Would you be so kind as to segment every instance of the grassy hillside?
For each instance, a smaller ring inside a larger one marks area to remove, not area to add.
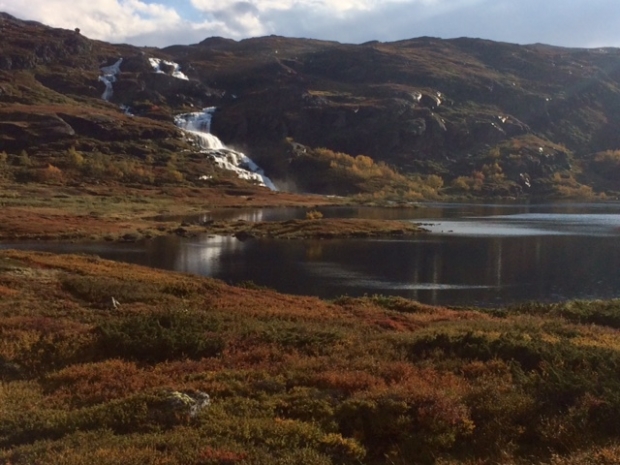
[[[367,464],[612,464],[620,462],[620,383],[618,379],[620,310],[617,302],[578,302],[546,306],[530,304],[499,311],[431,307],[398,298],[374,296],[360,299],[341,298],[329,303],[315,298],[287,296],[252,286],[232,287],[217,281],[110,262],[93,257],[2,251],[0,255],[0,462],[15,464],[49,463],[76,464]]]

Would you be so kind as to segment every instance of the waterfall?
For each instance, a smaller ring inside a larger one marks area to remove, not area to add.
[[[169,74],[161,69],[161,64],[167,65],[167,66],[173,68],[169,75],[178,79],[185,80],[190,80],[180,69],[180,65],[174,62],[164,60],[156,58],[149,58],[149,62],[156,73],[161,74]]]
[[[104,83],[105,87],[104,93],[102,94],[102,98],[107,101],[109,101],[113,94],[113,84],[117,79],[116,77],[120,71],[120,66],[124,58],[120,58],[117,62],[110,66],[104,67],[101,68],[101,74],[98,79],[100,81]]]
[[[210,133],[211,128],[212,112],[216,109],[213,107],[204,109],[202,112],[197,112],[177,115],[174,120],[176,125],[187,133],[191,134],[198,144],[201,149],[207,150],[211,149],[216,150],[226,149],[223,143],[215,136]]]
[[[278,190],[271,180],[265,175],[263,170],[252,160],[244,154],[229,148],[224,145],[219,138],[210,133],[212,117],[215,107],[209,107],[200,112],[196,112],[177,115],[174,120],[176,125],[194,140],[199,146],[202,152],[209,154],[220,168],[235,172],[239,178],[253,181],[274,191]]]

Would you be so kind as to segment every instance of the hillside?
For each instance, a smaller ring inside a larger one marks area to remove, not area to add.
[[[573,302],[551,305],[527,304],[500,312],[431,307],[400,298],[374,296],[357,299],[345,297],[329,302],[312,297],[286,296],[248,283],[237,288],[216,280],[111,262],[91,256],[63,256],[30,252],[0,251],[0,462],[15,465],[58,463],[69,465],[99,464],[304,465],[352,464],[489,465],[494,464],[551,465],[618,464],[620,455],[620,400],[618,328],[620,323],[619,302]]]
[[[0,19],[0,150],[11,156],[8,165],[20,165],[19,155],[24,149],[39,167],[54,166],[64,171],[67,179],[85,175],[67,160],[66,152],[73,149],[83,155],[99,154],[126,164],[108,177],[142,183],[195,183],[200,174],[233,182],[193,146],[174,125],[174,115],[216,106],[211,129],[225,144],[245,150],[282,188],[323,193],[429,197],[442,188],[445,193],[484,195],[590,196],[599,193],[615,194],[620,188],[617,182],[620,166],[620,49],[569,49],[536,44],[524,46],[466,38],[450,40],[421,38],[389,43],[372,42],[358,45],[270,36],[239,41],[211,37],[197,44],[156,49],[111,44],[90,40],[76,31],[54,29],[1,14]],[[100,80],[101,68],[118,64],[119,72],[105,101],[106,84]],[[164,60],[153,66],[152,58]]]

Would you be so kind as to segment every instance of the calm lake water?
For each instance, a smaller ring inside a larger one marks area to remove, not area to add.
[[[411,220],[423,224],[431,233],[404,240],[253,240],[242,242],[232,237],[204,237],[189,239],[174,237],[158,238],[144,244],[76,243],[0,243],[0,248],[15,248],[52,251],[63,253],[88,253],[111,259],[215,277],[230,283],[249,281],[288,293],[316,295],[326,298],[348,295],[380,294],[397,295],[435,304],[495,306],[530,300],[547,301],[620,297],[620,204],[563,204],[530,205],[458,204],[429,204],[414,208],[320,208],[325,217],[361,217]],[[196,216],[188,220],[201,221],[212,219],[243,219],[247,221],[270,221],[305,217],[304,209],[231,210]]]

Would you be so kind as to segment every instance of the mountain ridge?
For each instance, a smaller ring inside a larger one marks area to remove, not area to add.
[[[227,144],[244,149],[279,182],[313,191],[315,185],[298,166],[314,166],[314,176],[325,176],[330,171],[315,153],[320,148],[353,157],[367,156],[375,163],[382,163],[424,182],[428,176],[440,176],[444,191],[473,195],[616,195],[618,186],[620,137],[616,130],[620,122],[620,49],[610,48],[567,48],[540,44],[520,45],[467,38],[445,39],[423,37],[392,42],[371,41],[360,45],[272,36],[239,40],[211,37],[191,46],[175,45],[161,49],[89,40],[76,31],[57,29],[1,14],[0,26],[6,39],[0,46],[0,124],[13,130],[0,136],[0,151],[32,150],[54,160],[54,152],[76,148],[123,156],[136,156],[123,145],[152,145],[149,154],[165,158],[192,149],[172,122],[175,115],[205,107],[218,107],[211,129]],[[365,179],[349,170],[335,177],[325,193],[372,191]],[[109,66],[123,56],[124,60],[109,104],[102,100],[103,84],[97,81],[102,67]],[[47,117],[57,139],[35,137],[37,130],[27,132],[26,106],[40,118]],[[149,57],[175,62],[190,79],[186,82],[152,68]],[[114,131],[102,129],[100,121],[122,106],[136,116],[120,116]],[[75,125],[58,116],[58,112],[71,115],[79,112],[88,122]]]

